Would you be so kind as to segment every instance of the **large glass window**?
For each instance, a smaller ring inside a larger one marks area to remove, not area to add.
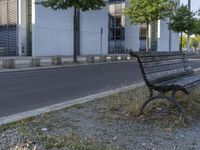
[[[3,56],[13,56],[17,55],[17,0],[0,0],[0,55]]]
[[[124,27],[125,23],[125,20],[123,18],[122,11],[125,6],[124,0],[110,0],[109,7],[109,12],[110,16],[109,18],[110,22],[109,25],[109,53],[123,53],[124,47],[125,31]]]
[[[121,26],[122,22],[122,20],[121,16],[117,16],[117,17],[110,16],[110,40],[124,40],[124,31],[125,33],[124,27]]]

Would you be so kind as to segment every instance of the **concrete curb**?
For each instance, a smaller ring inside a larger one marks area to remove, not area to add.
[[[78,104],[80,104],[96,100],[96,99],[105,97],[111,95],[128,90],[132,90],[145,85],[143,81],[142,83],[139,83],[124,87],[119,88],[117,89],[104,92],[88,96],[72,100],[57,104],[41,108],[25,112],[24,112],[17,114],[12,115],[3,117],[0,118],[0,125],[6,124],[9,123],[16,121],[18,121],[29,117],[36,116],[41,114],[46,113],[53,111],[64,109],[64,108],[72,106]]]
[[[0,73],[6,73],[19,72],[30,71],[45,70],[53,69],[68,68],[76,67],[85,66],[93,66],[97,65],[112,64],[123,63],[132,62],[136,60],[126,60],[128,61],[124,61],[108,62],[96,63],[88,64],[90,63],[78,64],[65,65],[55,66],[51,66],[35,67],[24,68],[10,69],[0,70]]]

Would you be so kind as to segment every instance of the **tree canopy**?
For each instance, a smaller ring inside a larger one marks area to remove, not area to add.
[[[104,0],[43,0],[39,2],[36,3],[39,4],[40,4],[44,6],[45,7],[50,7],[55,10],[60,9],[67,9],[71,7],[74,7],[83,11],[87,11],[91,9],[92,10],[97,10],[103,8],[101,7],[106,5],[104,4],[106,4]]]
[[[173,30],[173,31],[178,33],[183,32],[187,33],[192,31],[194,27],[195,18],[194,17],[196,13],[192,12],[188,10],[187,6],[181,5],[183,6],[179,7],[171,17],[171,23],[169,23],[169,29]]]
[[[174,1],[170,0],[130,0],[130,4],[126,10],[125,8],[125,15],[127,15],[130,19],[131,24],[139,24],[148,23],[148,24],[154,21],[161,19],[161,20],[165,19],[170,16],[173,12],[174,8],[176,5],[176,4]]]

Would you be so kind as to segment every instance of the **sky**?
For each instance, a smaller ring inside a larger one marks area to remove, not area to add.
[[[191,0],[191,2],[192,10],[195,11],[199,9],[200,7],[200,0]],[[188,0],[181,0],[181,3],[187,4],[188,2]]]

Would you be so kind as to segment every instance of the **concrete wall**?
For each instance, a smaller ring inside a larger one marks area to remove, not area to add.
[[[131,25],[130,22],[129,18],[127,16],[125,19],[125,49],[133,49],[135,51],[139,51],[140,47],[139,33],[140,29],[139,25]],[[125,6],[126,8],[129,4],[129,0],[125,0]]]
[[[179,51],[179,47],[180,43],[179,33],[174,33],[173,31],[172,36],[172,48],[170,48],[174,51]]]
[[[134,25],[130,25],[129,19],[127,18],[126,18],[125,33],[125,49],[133,49],[135,51],[139,51],[140,46],[139,33],[139,25],[135,26]]]
[[[54,11],[49,8],[44,8],[44,7],[33,4],[33,14],[36,14],[33,17],[33,56],[42,56],[65,55],[73,55],[73,8],[66,10],[60,10]],[[80,25],[81,35],[80,47],[81,55],[92,54],[100,54],[100,31],[102,26],[104,28],[103,41],[103,53],[107,54],[108,50],[108,12],[106,11],[107,7],[100,11],[92,11],[81,13],[81,21]]]
[[[108,8],[106,7],[99,11],[97,11],[81,12],[80,16],[81,20],[80,25],[80,54],[82,55],[97,54],[101,54],[101,28],[103,28],[102,43],[102,54],[107,54],[108,52],[108,12]]]
[[[55,11],[49,8],[45,8],[42,6],[33,4],[33,13],[32,11],[33,17],[33,35],[32,44],[33,56],[43,56],[64,55],[72,55],[73,49],[73,9],[65,10],[59,10]]]
[[[160,22],[159,20],[158,27],[158,51],[169,51],[169,40],[170,42],[169,37],[168,22],[168,20],[165,21],[161,20]],[[179,34],[177,33],[172,32],[171,39],[172,37],[171,43],[172,41],[171,46],[171,50],[174,51],[178,51],[179,49]]]

